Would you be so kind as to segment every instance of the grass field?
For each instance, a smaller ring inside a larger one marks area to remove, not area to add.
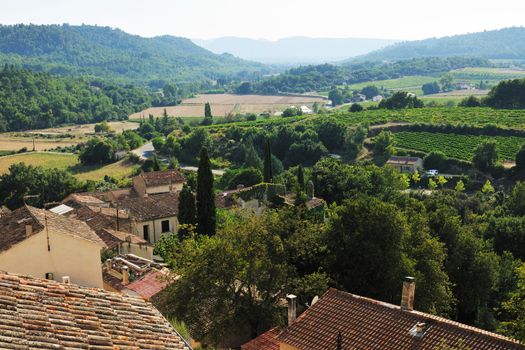
[[[425,132],[399,132],[394,135],[394,143],[396,147],[421,151],[427,153],[434,151],[441,151],[448,157],[470,161],[472,158],[474,149],[481,143],[486,140],[493,140],[497,142],[500,158],[507,160],[515,160],[515,156],[520,148],[525,142],[525,138],[520,137],[486,136],[463,135]]]
[[[401,78],[395,79],[383,80],[360,83],[348,85],[348,88],[352,90],[360,90],[367,86],[375,86],[380,88],[382,87],[389,90],[416,90],[421,92],[421,86],[426,83],[432,82],[437,80],[439,78],[427,76],[407,76]]]
[[[476,67],[468,67],[470,68],[465,68],[451,71],[451,73],[455,79],[461,80],[474,81],[479,82],[480,80],[496,82],[502,80],[520,78],[525,78],[525,70],[521,70],[502,68]]]
[[[274,96],[252,95],[214,94],[205,94],[189,99],[183,100],[181,104],[176,106],[160,107],[149,108],[143,111],[130,115],[130,119],[140,119],[142,116],[147,117],[151,114],[158,117],[162,116],[165,108],[169,116],[196,117],[200,117],[204,116],[204,106],[206,102],[210,103],[213,116],[226,116],[229,114],[241,114],[252,113],[259,114],[267,112],[272,114],[276,112],[281,111],[292,105],[299,106],[304,105],[311,106],[316,102],[323,104],[325,100],[319,97],[305,96]]]
[[[130,176],[137,166],[124,160],[111,164],[100,166],[84,166],[79,164],[77,155],[66,153],[31,152],[1,157],[0,158],[0,174],[7,173],[10,165],[23,162],[28,165],[39,166],[46,168],[56,168],[71,171],[78,180],[101,180],[107,175],[116,178],[122,178]]]

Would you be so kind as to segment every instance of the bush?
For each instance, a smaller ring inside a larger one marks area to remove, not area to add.
[[[253,168],[242,168],[244,169],[227,170],[220,180],[220,184],[222,188],[229,189],[235,189],[239,185],[243,185],[247,187],[255,185],[261,183],[263,179],[261,171],[257,169]]]
[[[447,158],[443,152],[439,151],[434,151],[432,152],[431,152],[425,157],[423,161],[424,167],[426,169],[436,169],[440,171],[445,171],[447,167]]]
[[[352,112],[359,112],[364,110],[362,109],[364,109],[362,105],[357,103],[354,103],[350,106],[349,111]]]

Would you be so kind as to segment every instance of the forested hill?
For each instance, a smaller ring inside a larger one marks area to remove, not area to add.
[[[58,25],[16,25],[12,26],[0,26],[0,63],[6,63],[62,75],[90,75],[102,78],[153,85],[155,87],[162,87],[165,82],[183,82],[236,77],[244,80],[254,74],[258,75],[264,73],[265,67],[261,64],[240,59],[228,54],[217,55],[196,45],[188,39],[170,36],[147,38],[128,34],[120,30],[107,27]]]
[[[525,27],[513,27],[499,30],[490,31],[439,38],[433,38],[424,40],[398,43],[357,58],[358,61],[364,61],[397,60],[431,56],[436,57],[464,56],[479,57],[491,59],[525,59]]]
[[[490,66],[490,62],[486,59],[457,57],[441,58],[431,57],[397,61],[389,63],[375,62],[368,62],[340,65],[334,65],[328,64],[304,66],[291,69],[284,73],[274,77],[267,78],[255,83],[243,83],[236,92],[245,94],[249,93],[272,94],[280,92],[289,92],[300,93],[325,90],[337,85],[348,84],[378,80],[393,79],[405,76],[416,75],[433,75],[460,68]]]
[[[56,77],[46,73],[34,73],[28,70],[21,70],[6,66],[0,70],[0,132],[52,127],[60,124],[69,123],[80,124],[105,120],[126,119],[128,115],[151,105],[153,96],[144,89],[105,83],[98,81],[88,81],[87,79],[67,77]]]

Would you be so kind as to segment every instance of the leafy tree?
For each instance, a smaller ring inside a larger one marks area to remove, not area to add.
[[[424,157],[423,162],[425,169],[436,169],[440,171],[445,171],[447,167],[447,159],[444,153],[440,151],[433,151]]]
[[[518,181],[515,185],[513,189],[511,194],[508,199],[508,207],[512,214],[517,216],[521,216],[525,215],[525,182]]]
[[[0,176],[0,205],[5,205],[11,209],[16,209],[23,205],[24,201],[23,197],[29,195],[39,196],[35,198],[28,199],[27,203],[33,205],[41,207],[46,203],[59,201],[71,193],[80,189],[80,185],[76,179],[67,171],[58,169],[45,169],[44,167],[27,165],[24,163],[10,165],[8,172]]]
[[[485,194],[491,194],[495,192],[494,188],[491,183],[490,180],[487,179],[483,187],[482,188],[482,193]]]
[[[379,108],[394,109],[417,108],[421,108],[424,106],[423,102],[414,95],[403,91],[399,91],[394,93],[391,97],[382,100],[379,104]]]
[[[301,164],[297,168],[297,177],[298,191],[300,191],[304,192],[305,190],[305,185],[304,170]]]
[[[332,102],[332,105],[335,106],[342,104],[344,98],[340,90],[336,88],[335,88],[331,90],[330,91],[328,95],[329,100],[333,101]]]
[[[442,189],[444,186],[448,181],[444,176],[440,175],[437,179],[437,183]]]
[[[517,284],[515,289],[510,294],[507,300],[502,305],[503,311],[509,316],[501,324],[501,332],[513,338],[522,342],[525,342],[525,263],[515,269],[515,271],[517,278]]]
[[[516,155],[516,170],[521,171],[525,169],[525,144],[523,144],[520,148]]]
[[[459,104],[460,107],[480,107],[481,105],[481,101],[477,98],[474,96],[469,96],[461,101]]]
[[[454,77],[449,73],[445,73],[441,78],[439,82],[441,86],[443,91],[450,91],[454,89],[453,83],[454,79]]]
[[[383,156],[387,157],[391,155],[393,152],[393,134],[389,131],[381,131],[378,136],[377,135],[374,139],[374,153],[378,155],[379,156]]]
[[[525,79],[515,79],[513,80],[507,80],[501,82],[490,91],[489,95],[485,98],[484,103],[489,106],[494,108],[517,109],[521,109],[525,108]]]
[[[334,119],[323,119],[315,128],[317,132],[319,139],[329,151],[333,152],[341,149],[344,145],[345,140],[346,128],[344,124],[338,122]]]
[[[87,143],[83,148],[79,156],[80,162],[84,164],[100,164],[113,162],[115,159],[116,145],[113,141],[106,139],[102,139],[95,137],[90,139]]]
[[[463,181],[461,180],[460,180],[456,183],[455,188],[455,190],[459,192],[463,192],[465,190],[465,186]]]
[[[429,178],[428,182],[428,186],[430,190],[435,190],[437,188],[437,184],[434,179],[430,178]]]
[[[268,139],[265,140],[264,159],[264,182],[269,183],[273,182],[273,166],[271,148],[270,143]]]
[[[361,104],[357,103],[352,103],[352,104],[349,109],[350,112],[360,112],[364,110],[363,106]]]
[[[211,168],[211,164],[209,158],[207,148],[203,147],[200,153],[200,157],[197,178],[197,194],[196,198],[197,216],[197,230],[199,234],[203,235],[214,236],[216,229],[216,218],[215,197],[213,187],[214,180]]]
[[[221,186],[226,189],[235,189],[239,185],[248,186],[252,186],[260,183],[264,180],[260,170],[252,167],[247,168],[235,169],[234,170],[230,169],[226,170],[220,181]]]
[[[375,96],[379,95],[380,93],[379,89],[375,86],[371,85],[372,86],[368,86],[364,87],[361,91],[361,94],[365,95],[367,99],[368,100],[372,99]]]
[[[249,167],[257,169],[261,169],[263,166],[263,162],[260,158],[252,142],[248,142],[250,146],[246,147],[245,156],[243,167]]]
[[[435,94],[440,92],[440,87],[438,83],[436,82],[429,82],[431,83],[426,83],[422,85],[422,89],[425,96],[426,95]]]
[[[411,178],[414,184],[416,185],[421,181],[421,177],[418,171],[416,171],[412,174]]]
[[[106,121],[104,121],[100,123],[95,125],[94,128],[95,133],[107,133],[111,132],[111,129],[109,125]]]
[[[292,107],[287,107],[282,113],[282,117],[287,117],[300,116],[302,115],[302,111],[300,108]]]
[[[486,172],[491,170],[495,167],[499,157],[496,142],[492,140],[486,140],[477,146],[474,152],[472,161],[475,167],[481,171]]]

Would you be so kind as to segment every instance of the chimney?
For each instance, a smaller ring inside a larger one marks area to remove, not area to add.
[[[294,294],[290,294],[286,296],[286,298],[288,302],[288,326],[292,325],[293,323],[296,319],[297,315],[297,298]]]
[[[129,284],[129,268],[127,266],[123,266],[122,269],[122,284],[125,285]]]
[[[62,276],[62,283],[69,284],[70,284],[70,277],[68,276]]]
[[[33,234],[33,230],[32,223],[26,223],[25,226],[26,237],[28,237],[32,235]]]
[[[415,287],[415,280],[413,277],[407,276],[404,281],[403,283],[402,292],[401,305],[401,309],[409,311],[411,311],[414,309]]]

